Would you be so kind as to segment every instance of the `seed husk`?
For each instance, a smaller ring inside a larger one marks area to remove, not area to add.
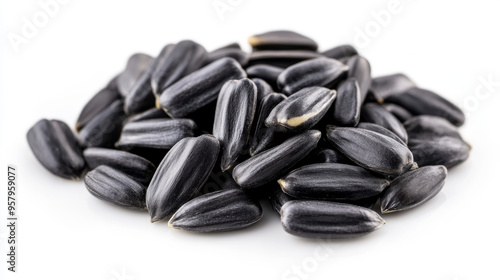
[[[250,54],[248,65],[250,66],[260,64],[264,64],[273,66],[281,68],[286,68],[292,65],[305,60],[321,57],[321,55],[316,52],[303,50],[285,50],[281,51],[268,50],[264,51],[257,51]]]
[[[85,168],[85,163],[81,149],[75,136],[71,130],[64,122],[57,120],[52,120],[42,119],[29,129],[27,136],[28,143],[33,153],[40,163],[48,170],[55,175],[66,179],[79,180]]]
[[[146,188],[140,183],[122,172],[105,165],[102,165],[87,173],[84,180],[87,190],[94,196],[102,200],[117,206],[125,208],[140,209],[145,209],[146,205],[145,200]]]
[[[357,55],[348,59],[345,63],[348,67],[348,71],[347,78],[353,77],[357,80],[360,90],[361,101],[363,102],[366,98],[369,89],[371,85],[371,67],[367,59],[361,56]]]
[[[338,201],[345,200],[356,200],[363,199],[380,194],[389,183],[389,181],[385,179],[377,177],[367,170],[361,167],[352,165],[335,163],[319,163],[317,164],[306,165],[292,171],[278,181],[283,191],[291,196],[303,199],[332,200]]]
[[[93,118],[79,131],[78,138],[79,142],[82,147],[112,147],[119,137],[122,128],[122,124],[126,117],[126,115],[123,109],[124,104],[122,100],[118,100],[109,105],[108,107]]]
[[[291,95],[306,87],[318,86],[325,87],[330,87],[336,84],[339,80],[343,78],[349,69],[348,67],[337,60],[323,57],[311,59],[293,65],[287,68],[278,76],[277,83],[279,89],[286,95]]]
[[[273,129],[269,128],[265,125],[265,121],[269,114],[274,108],[274,107],[287,98],[284,94],[275,93],[271,93],[264,97],[260,104],[258,119],[257,119],[254,136],[252,142],[250,149],[250,155],[254,156],[259,153],[272,147],[276,141],[278,137],[276,137],[278,133]]]
[[[280,132],[300,132],[309,129],[319,122],[329,109],[336,97],[336,91],[321,87],[308,87],[297,92],[281,102],[271,111],[265,122],[266,126]]]
[[[257,100],[256,102],[257,106],[261,103],[262,99],[267,95],[273,92],[273,88],[265,81],[259,78],[253,78],[252,81],[256,85],[257,89]]]
[[[392,74],[373,78],[371,88],[377,95],[384,99],[392,95],[396,95],[402,93],[411,88],[417,85],[406,75],[401,73]]]
[[[402,123],[404,123],[405,122],[413,117],[413,115],[405,109],[395,104],[394,104],[387,103],[382,105],[385,109],[391,113]]]
[[[155,97],[152,90],[151,85],[151,77],[152,73],[157,61],[156,58],[134,83],[129,92],[126,96],[124,100],[124,110],[127,115],[131,115],[139,113],[151,108],[155,108]]]
[[[258,201],[248,196],[240,189],[231,189],[218,191],[200,196],[193,199],[186,203],[176,211],[169,221],[168,225],[173,228],[197,232],[221,232],[237,230],[250,226],[260,220],[263,214],[262,209]]]
[[[321,132],[314,130],[310,130],[290,138],[281,144],[275,147],[260,153],[237,165],[233,170],[232,176],[238,185],[245,189],[257,188],[277,179],[282,175],[288,171],[311,151],[315,148],[321,136]]]
[[[298,33],[292,31],[284,30],[277,30],[251,36],[248,40],[249,44],[253,47],[254,50],[309,50],[313,51],[317,50],[318,46],[316,42],[310,38]]]
[[[351,160],[362,167],[387,176],[397,176],[413,167],[414,163],[412,154],[408,148],[399,142],[384,135],[364,129],[359,128],[335,127],[330,125],[326,127],[327,137],[331,144]]]
[[[191,199],[208,178],[217,160],[219,152],[219,143],[217,139],[210,135],[204,135],[197,137],[191,137],[185,138],[178,142],[167,154],[158,167],[149,185],[146,195],[146,202],[152,222],[164,219],[170,217],[178,208]]]
[[[395,140],[406,146],[407,144],[398,136],[391,131],[379,125],[372,123],[364,122],[360,122],[357,127],[379,133]]]
[[[203,66],[208,56],[207,52],[204,47],[193,41],[189,40],[183,40],[172,47],[167,45],[157,59],[157,65],[154,69],[151,79],[151,84],[153,91],[157,96],[161,95],[164,90],[182,78]]]
[[[427,141],[432,140],[443,137],[453,137],[462,140],[462,138],[457,128],[447,120],[443,118],[434,116],[423,115],[417,116],[410,119],[404,123],[405,129],[407,130],[410,141],[410,145],[415,144],[421,141]]]
[[[160,98],[160,104],[167,114],[173,118],[182,118],[208,104],[216,100],[218,94],[224,83],[229,80],[246,78],[246,74],[237,61],[232,58],[225,57],[218,60],[184,77],[164,90]]]
[[[410,150],[412,151],[415,162],[420,166],[437,165],[443,165],[449,169],[465,161],[469,156],[471,148],[467,143],[462,140],[455,137],[442,137],[427,141],[419,141],[410,145]]]
[[[262,79],[268,83],[272,88],[276,90],[278,89],[276,81],[277,81],[278,77],[282,72],[284,68],[274,66],[265,64],[257,64],[247,68],[246,70],[248,77],[253,78],[258,78]]]
[[[380,105],[373,103],[369,103],[364,105],[361,109],[361,120],[365,122],[373,123],[381,126],[389,130],[398,136],[404,143],[408,143],[408,136],[406,131],[403,125],[395,116],[385,109]]]
[[[349,58],[358,54],[357,50],[351,45],[345,44],[347,45],[340,45],[327,50],[321,53],[324,56],[330,58],[339,60]]]
[[[204,64],[206,65],[211,63],[221,58],[226,57],[230,57],[234,59],[243,67],[245,67],[248,62],[249,56],[249,54],[237,48],[221,48],[223,49],[218,49],[208,53],[207,58]]]
[[[86,162],[89,169],[92,170],[102,165],[108,166],[116,170],[124,173],[136,181],[146,185],[149,183],[155,171],[155,167],[149,160],[134,154],[128,152],[103,148],[86,148],[83,153]]]
[[[126,123],[123,128],[119,139],[115,146],[120,149],[125,150],[130,150],[136,148],[169,149],[182,139],[188,137],[192,137],[196,128],[196,124],[191,119],[154,119],[150,120],[145,120],[136,122]]]
[[[315,163],[336,163],[351,164],[355,164],[340,152],[334,149],[328,148],[323,148],[313,155],[315,160]]]
[[[411,209],[426,202],[438,194],[444,185],[447,174],[447,167],[440,165],[434,166],[425,166],[403,174],[391,182],[390,186],[386,189],[381,197],[381,210],[383,214]]]
[[[333,106],[333,122],[340,126],[355,126],[360,122],[360,117],[361,105],[362,105],[360,89],[357,80],[352,77],[342,82],[341,82],[337,90],[337,97]]]
[[[455,126],[461,126],[465,121],[465,116],[462,110],[444,98],[431,91],[415,87],[413,87],[402,93],[396,95],[392,95],[385,99],[385,102],[396,104],[404,108],[414,115],[429,115],[438,116],[446,119]]]
[[[380,228],[385,222],[377,213],[372,210],[359,206],[335,202],[294,200],[286,203],[281,207],[281,221],[283,229],[290,234],[301,237],[310,238],[350,238],[362,236],[372,232]]]
[[[281,208],[285,203],[289,201],[295,200],[297,199],[285,193],[278,186],[273,192],[270,197],[270,200],[271,206],[276,213],[280,214]]]
[[[136,53],[131,56],[128,60],[126,66],[124,70],[117,79],[117,87],[120,93],[124,97],[126,97],[136,82],[147,69],[152,62],[153,62],[153,58],[149,55],[140,53]]]
[[[231,167],[243,152],[246,145],[247,145],[254,116],[256,107],[257,91],[256,85],[249,79],[245,78],[240,80],[231,80],[225,83],[219,94],[215,114],[213,134],[219,141],[221,150],[221,170],[225,171]]]
[[[127,118],[126,121],[128,123],[137,122],[145,120],[158,119],[165,119],[169,118],[167,114],[163,111],[165,110],[154,108],[152,108],[148,110],[138,114],[136,114]]]

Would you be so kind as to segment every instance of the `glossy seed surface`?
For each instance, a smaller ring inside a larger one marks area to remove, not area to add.
[[[350,58],[345,62],[348,67],[348,77],[352,77],[356,79],[359,85],[361,98],[362,102],[365,100],[369,89],[371,85],[371,67],[367,59],[361,56],[357,55]]]
[[[381,126],[374,123],[364,122],[360,122],[357,127],[379,133],[395,140],[406,146],[407,144],[398,136],[391,131]]]
[[[264,64],[282,68],[286,68],[292,65],[305,60],[321,57],[321,55],[316,52],[303,50],[297,50],[271,51],[265,50],[267,51],[260,51],[252,52],[249,57],[248,65],[253,66],[251,65]]]
[[[258,201],[246,195],[244,191],[240,189],[230,189],[218,191],[200,196],[193,199],[186,203],[176,211],[168,223],[170,227],[189,231],[200,232],[220,232],[238,230],[249,226],[260,220],[263,214],[262,209]]]
[[[213,134],[219,141],[221,149],[221,170],[225,171],[233,166],[238,157],[243,153],[244,149],[248,142],[256,108],[257,94],[257,86],[249,79],[246,78],[241,80],[231,80],[225,83],[220,92],[218,97],[213,130]]]
[[[383,214],[399,211],[407,210],[423,204],[435,196],[443,188],[447,174],[447,167],[440,165],[435,166],[428,166],[422,167],[404,174],[395,179],[386,190],[381,197],[381,210]]]
[[[152,222],[164,219],[170,217],[178,208],[191,199],[207,179],[217,160],[219,152],[219,144],[217,139],[210,135],[203,135],[198,137],[191,137],[185,138],[178,142],[167,154],[158,167],[151,181],[147,190],[146,199],[147,206]]]
[[[341,83],[337,89],[337,97],[334,104],[333,111],[333,122],[340,126],[355,126],[359,123],[360,119],[361,106],[362,104],[360,88],[356,79],[351,77]]]
[[[140,53],[136,53],[131,56],[128,60],[126,66],[124,70],[117,79],[117,87],[122,96],[127,96],[135,83],[147,69],[152,62],[153,62],[153,58],[149,55]]]
[[[297,50],[302,49],[315,51],[318,47],[317,43],[310,38],[298,33],[292,31],[284,30],[277,30],[251,36],[248,40],[249,44],[253,47],[254,50]]]
[[[286,95],[291,95],[304,88],[314,86],[331,87],[346,74],[349,68],[338,60],[321,57],[319,58],[307,60],[293,65],[287,68],[278,76],[277,83],[279,89]]]
[[[290,138],[281,144],[275,147],[256,155],[237,165],[233,170],[232,176],[238,185],[245,189],[257,188],[277,179],[292,168],[298,162],[306,156],[311,151],[315,148],[321,136],[321,132],[314,130],[310,130]]]
[[[358,54],[357,50],[351,45],[340,45],[327,50],[321,53],[326,57],[331,58],[339,60],[348,58],[354,56]]]
[[[145,200],[146,188],[140,183],[136,181],[122,172],[107,166],[102,165],[86,174],[84,181],[87,190],[96,197],[102,200],[117,206],[125,208],[145,209],[146,205]]]
[[[85,168],[85,163],[81,149],[72,131],[64,122],[57,120],[52,120],[42,119],[29,129],[27,136],[28,143],[34,155],[43,166],[53,174],[66,179],[78,180]]]
[[[336,163],[353,164],[351,160],[350,160],[344,155],[340,152],[334,149],[326,148],[324,148],[320,150],[314,155],[315,162],[318,163]]]
[[[385,109],[391,113],[402,123],[406,122],[408,120],[414,116],[407,110],[402,107],[395,104],[387,103],[386,104],[382,104],[382,105]]]
[[[221,48],[223,49],[218,49],[213,51],[209,53],[208,54],[204,64],[206,65],[211,63],[221,58],[226,57],[230,57],[234,59],[243,67],[245,67],[248,62],[249,56],[249,54],[237,48]]]
[[[410,141],[410,144],[416,144],[417,142],[424,141],[432,140],[443,137],[452,137],[463,140],[462,139],[457,127],[456,127],[444,118],[433,116],[424,115],[420,116],[417,116],[410,119],[404,123],[405,129],[407,130]]]
[[[248,67],[246,70],[247,74],[250,78],[258,78],[262,79],[268,83],[273,89],[278,90],[277,83],[276,83],[279,75],[283,72],[284,68],[269,65],[265,64],[259,64]]]
[[[350,238],[362,236],[372,232],[380,228],[386,222],[375,212],[366,208],[354,205],[334,202],[312,201],[291,201],[284,204],[281,209],[281,221],[283,229],[290,234],[301,237],[310,238]]]
[[[160,100],[161,107],[166,111],[168,115],[174,118],[181,118],[216,100],[220,90],[225,82],[234,79],[241,79],[246,77],[246,74],[239,64],[233,58],[222,58],[186,76],[164,90],[161,95]]]
[[[396,176],[410,169],[413,165],[413,155],[407,147],[399,142],[384,135],[368,130],[357,128],[327,126],[327,137],[332,145],[355,163],[365,168],[384,175],[391,176]]]
[[[257,106],[259,105],[265,96],[273,92],[273,88],[265,81],[259,78],[252,78],[252,83],[253,81],[257,88]]]
[[[276,188],[274,192],[271,194],[270,199],[271,206],[276,213],[280,214],[281,208],[285,203],[289,201],[295,200],[297,199],[291,196],[290,196],[282,191],[281,188]]]
[[[377,77],[372,80],[371,89],[379,96],[384,99],[392,95],[396,95],[404,92],[412,87],[417,86],[409,77],[404,74],[400,73],[393,74]]]
[[[412,151],[415,161],[419,166],[436,165],[443,165],[449,169],[467,160],[469,156],[471,148],[467,143],[460,139],[453,137],[442,137],[427,141],[420,141],[410,145],[410,150]]]
[[[408,143],[408,136],[406,131],[403,125],[395,116],[385,109],[380,105],[373,103],[369,103],[364,105],[361,109],[361,120],[365,122],[373,123],[381,126],[389,130],[398,136],[404,143]]]
[[[308,87],[297,92],[281,102],[270,112],[265,122],[266,126],[280,132],[300,132],[309,129],[319,122],[329,109],[336,97],[336,91],[321,87]]]
[[[168,118],[168,116],[162,109],[152,108],[148,110],[138,114],[133,115],[126,119],[126,122],[130,123],[133,122],[137,122],[145,120],[158,119],[164,119]]]
[[[283,191],[288,194],[295,197],[305,199],[332,200],[357,200],[375,196],[382,192],[387,185],[389,185],[389,181],[385,179],[377,177],[367,170],[361,167],[352,165],[335,163],[319,163],[317,164],[306,165],[292,171],[278,181]]]

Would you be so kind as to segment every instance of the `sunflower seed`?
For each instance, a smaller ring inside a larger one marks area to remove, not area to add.
[[[125,208],[130,208],[145,209],[146,205],[145,200],[146,188],[140,183],[123,173],[110,167],[102,165],[91,171],[85,176],[84,180],[87,190],[94,196],[102,200],[117,206]]]
[[[403,125],[397,118],[384,108],[380,105],[373,103],[369,103],[364,105],[361,109],[361,119],[365,122],[374,123],[383,127],[391,131],[399,137],[404,143],[408,143],[408,136],[406,131]]]
[[[86,148],[83,153],[86,162],[89,169],[92,170],[102,165],[108,166],[119,171],[124,173],[138,182],[147,185],[155,172],[155,167],[151,162],[144,158],[124,151],[102,148]]]
[[[277,83],[279,89],[286,95],[290,95],[304,88],[314,86],[331,87],[341,79],[342,79],[349,69],[348,67],[337,60],[328,58],[320,57],[295,64],[287,68],[278,76]]]
[[[408,144],[404,142],[403,141],[403,140],[391,131],[379,125],[372,123],[364,122],[360,122],[357,127],[360,128],[368,130],[373,131],[391,138],[397,141],[406,146]]]
[[[399,73],[389,75],[377,77],[372,80],[371,89],[379,96],[384,99],[392,95],[396,95],[404,92],[412,87],[415,87],[416,85],[409,77],[404,74]]]
[[[277,131],[284,132],[300,132],[309,129],[319,122],[326,113],[335,99],[336,97],[336,91],[321,87],[309,87],[301,90],[279,103],[270,113],[265,122],[265,125]]]
[[[231,43],[217,49],[215,50],[230,49],[237,49],[241,50],[242,49],[239,43],[235,42]]]
[[[273,90],[271,86],[266,82],[263,80],[259,78],[252,78],[254,79],[250,79],[253,81],[257,88],[257,99],[256,104],[259,105],[263,98],[267,95],[273,92]]]
[[[126,123],[121,133],[119,140],[115,145],[118,149],[129,150],[133,148],[169,149],[182,139],[186,137],[192,137],[196,128],[196,124],[191,119],[153,119],[136,122]]]
[[[221,168],[224,172],[231,167],[242,153],[248,141],[255,112],[257,95],[257,86],[249,79],[246,78],[241,80],[231,80],[225,83],[219,94],[215,114],[213,134],[219,141],[221,149]]]
[[[410,149],[413,154],[414,160],[419,166],[438,165],[443,165],[449,169],[465,161],[469,156],[471,147],[465,142],[460,139],[453,137],[441,137],[428,141],[420,141],[415,144],[410,146]]]
[[[279,75],[283,72],[284,68],[269,65],[263,64],[258,64],[251,66],[246,69],[247,75],[251,78],[258,78],[262,79],[268,83],[273,89],[277,90],[278,88],[276,82],[278,78]]]
[[[359,85],[360,91],[361,101],[363,102],[366,98],[369,89],[371,85],[371,67],[367,59],[361,56],[357,55],[348,59],[346,63],[349,68],[348,77],[355,77]]]
[[[29,129],[27,136],[28,143],[34,155],[43,166],[53,174],[63,178],[74,180],[78,180],[85,168],[85,163],[81,149],[72,131],[64,122],[57,120],[50,120],[42,119]]]
[[[181,118],[214,101],[223,85],[228,80],[245,78],[246,74],[239,64],[233,58],[222,58],[186,76],[164,90],[161,95],[160,100],[161,107],[173,118]]]
[[[342,200],[357,200],[375,196],[382,192],[387,185],[389,185],[389,181],[385,179],[377,177],[362,167],[344,164],[334,163],[319,163],[303,166],[292,171],[278,181],[283,191],[284,192],[294,197],[306,199],[331,200],[339,201]]]
[[[167,154],[158,167],[147,190],[146,197],[146,202],[152,222],[164,219],[172,215],[178,208],[191,199],[194,195],[207,179],[217,160],[219,149],[219,144],[217,139],[210,135],[201,135],[203,136],[185,138],[178,142]]]
[[[253,47],[254,50],[308,50],[315,51],[318,47],[317,43],[313,40],[301,34],[292,31],[284,30],[278,30],[276,31],[272,31],[252,36],[248,40],[249,44]]]
[[[247,227],[255,223],[261,219],[263,213],[259,202],[251,198],[240,189],[231,189],[218,191],[200,196],[191,200],[178,209],[169,221],[168,225],[173,228],[197,232],[219,232],[236,230]]]
[[[282,68],[286,68],[292,65],[302,61],[314,58],[321,57],[321,55],[316,52],[311,51],[299,50],[292,50],[276,51],[262,51],[252,52],[249,57],[248,65],[250,66],[260,64],[264,64]]]
[[[286,99],[285,95],[276,93],[272,93],[264,97],[260,104],[259,115],[256,123],[255,132],[250,149],[250,153],[252,156],[261,152],[271,147],[275,141],[277,132],[272,129],[265,126],[265,121],[269,114],[277,104]]]
[[[332,48],[321,53],[323,55],[326,57],[336,59],[338,60],[343,59],[349,58],[358,54],[357,50],[351,45],[341,45]]]
[[[324,148],[320,150],[314,155],[315,159],[315,163],[337,163],[350,164],[354,164],[353,162],[346,157],[340,152],[334,149]]]
[[[387,176],[397,176],[413,167],[413,155],[407,147],[399,142],[379,133],[359,128],[335,127],[330,125],[326,127],[327,134],[326,136],[333,146],[354,162],[362,167]]]
[[[335,202],[313,201],[289,201],[282,206],[281,211],[281,221],[283,229],[290,234],[301,237],[310,238],[348,238],[361,236],[372,232],[380,228],[385,222],[377,213],[369,209],[359,206]]]
[[[240,49],[234,48],[221,48],[223,49],[218,49],[208,53],[207,59],[205,61],[204,65],[210,64],[211,63],[221,58],[226,57],[230,57],[234,59],[243,67],[248,63],[249,55],[249,54],[245,52]]]
[[[389,103],[393,103],[406,109],[414,115],[429,115],[438,116],[446,119],[455,126],[461,126],[465,120],[465,116],[461,109],[442,97],[431,91],[415,87],[413,87],[403,93],[390,96],[384,100]]]
[[[190,40],[184,40],[172,47],[167,45],[159,56],[157,64],[152,74],[151,83],[152,88],[156,96],[160,96],[164,90],[182,78],[196,70],[198,70],[204,63],[208,56],[206,50],[199,44]]]
[[[256,188],[264,185],[278,178],[292,168],[298,162],[302,159],[311,151],[315,148],[321,136],[321,132],[314,130],[310,130],[290,138],[283,143],[275,147],[261,153],[237,165],[233,170],[232,176],[238,185],[246,189]]]
[[[93,118],[81,129],[78,135],[78,139],[82,147],[112,147],[119,137],[122,127],[122,123],[127,116],[123,110],[123,100],[118,100],[109,105],[108,107]]]
[[[151,108],[155,108],[155,97],[152,90],[151,85],[151,78],[152,72],[156,65],[157,60],[155,59],[145,71],[141,75],[135,82],[126,96],[124,100],[124,110],[127,115],[137,114]]]
[[[150,55],[140,53],[136,53],[129,58],[126,65],[125,69],[119,76],[117,80],[117,86],[119,91],[123,97],[127,96],[139,77],[145,72],[154,59]]]
[[[333,106],[333,122],[341,126],[355,126],[359,123],[361,106],[362,104],[360,91],[358,83],[355,78],[350,78],[340,83],[337,92],[337,97]]]
[[[404,108],[394,104],[387,103],[382,105],[385,109],[391,113],[402,123],[406,122],[408,120],[414,116]]]
[[[128,123],[137,122],[145,120],[158,119],[164,119],[168,118],[168,116],[162,109],[152,108],[148,110],[138,114],[131,116],[125,120]]]
[[[423,204],[435,196],[441,190],[444,185],[447,174],[447,170],[445,166],[440,165],[436,166],[430,166],[422,167],[404,174],[395,179],[386,190],[381,197],[381,210],[383,214],[393,212],[407,210]]]
[[[270,201],[272,209],[279,214],[280,214],[281,208],[285,203],[289,201],[295,200],[297,199],[285,193],[279,187],[274,190],[274,191],[270,197]]]
[[[408,133],[410,144],[411,145],[421,141],[427,141],[432,140],[443,137],[453,137],[462,140],[462,138],[457,128],[444,118],[433,116],[422,115],[414,117],[405,122],[404,126]]]
[[[88,123],[95,117],[111,105],[112,103],[121,98],[121,96],[119,92],[116,88],[115,84],[110,82],[110,84],[101,90],[90,99],[84,107],[81,112],[76,123],[75,127],[77,132],[79,131]]]

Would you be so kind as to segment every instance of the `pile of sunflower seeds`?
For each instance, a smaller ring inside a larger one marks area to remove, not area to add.
[[[166,45],[156,57],[140,53],[130,56],[124,70],[115,77],[85,105],[76,123],[76,134],[62,121],[41,119],[27,133],[28,142],[36,157],[44,167],[57,176],[78,181],[83,176],[88,191],[97,198],[124,208],[147,209],[152,222],[169,219],[169,227],[200,232],[229,231],[243,228],[258,222],[263,215],[260,200],[269,199],[274,210],[280,214],[285,232],[301,237],[342,238],[364,235],[381,227],[385,222],[380,215],[413,208],[431,199],[442,189],[448,170],[468,159],[470,148],[456,129],[464,123],[465,117],[460,109],[434,92],[420,88],[403,73],[371,78],[371,64],[350,45],[342,45],[319,53],[317,43],[308,37],[289,31],[273,31],[249,37],[252,53],[245,53],[236,43],[208,52],[198,43],[188,40]],[[211,174],[225,174],[219,190],[201,193]]]

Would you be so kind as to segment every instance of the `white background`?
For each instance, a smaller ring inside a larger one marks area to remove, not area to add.
[[[500,81],[499,1],[420,1],[401,0],[398,11],[377,30],[372,15],[386,9],[391,0],[367,1],[252,1],[248,0],[218,1],[69,1],[59,9],[37,33],[16,49],[8,39],[13,34],[21,35],[24,17],[31,21],[34,15],[43,10],[37,1],[12,1],[1,4],[1,137],[1,185],[6,186],[6,167],[8,163],[17,165],[19,170],[18,272],[4,274],[10,279],[324,279],[438,279],[442,280],[499,279],[500,240],[499,215],[500,185],[498,180],[500,95],[499,83],[488,91],[482,86],[481,79]],[[70,182],[51,175],[36,160],[29,149],[25,137],[27,130],[41,118],[57,118],[73,125],[85,102],[123,68],[129,55],[141,51],[155,56],[165,44],[189,38],[198,41],[209,50],[236,41],[246,47],[246,37],[272,29],[292,29],[314,38],[323,50],[342,43],[353,43],[370,60],[374,76],[404,71],[422,87],[436,91],[461,106],[468,100],[475,103],[467,109],[468,119],[461,131],[473,147],[470,160],[450,171],[444,190],[427,204],[405,213],[384,216],[387,222],[380,230],[364,238],[321,243],[288,235],[281,228],[278,216],[264,203],[264,220],[245,230],[221,234],[193,234],[170,229],[166,223],[150,224],[147,213],[123,210],[101,202],[90,195],[82,182]],[[1,270],[5,273],[5,225],[2,217]],[[369,38],[363,42],[356,40],[356,34],[367,27],[373,28]],[[234,6],[220,16],[213,6],[214,2]],[[4,215],[6,191],[2,186],[0,212]],[[295,266],[301,267],[304,275],[286,274]]]

